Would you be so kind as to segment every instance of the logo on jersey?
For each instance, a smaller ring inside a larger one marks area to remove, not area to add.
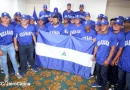
[[[75,30],[71,31],[71,34],[74,34],[79,33],[77,34],[81,33],[82,30]]]
[[[50,31],[49,33],[55,34],[59,35],[61,33],[58,31]]]
[[[98,46],[103,45],[109,46],[109,41],[105,40],[101,40],[97,42],[97,44]]]
[[[20,37],[29,36],[33,35],[32,32],[23,32],[19,34]]]
[[[92,40],[92,37],[90,36],[86,36],[84,37],[83,38],[83,39],[90,40]]]
[[[130,46],[130,40],[126,40],[125,42],[125,46]]]
[[[7,35],[13,35],[13,31],[11,30],[6,30],[8,31],[1,32],[0,35],[2,37],[6,36]]]

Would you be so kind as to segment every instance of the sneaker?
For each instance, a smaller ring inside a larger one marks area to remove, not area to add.
[[[16,75],[19,80],[22,76],[18,73],[14,74]]]
[[[2,69],[0,72],[3,73],[5,72],[3,71]]]
[[[25,74],[26,73],[22,72],[19,74],[23,77]]]
[[[35,72],[38,72],[38,70],[39,69],[35,68],[30,69]]]
[[[110,85],[112,86],[107,90],[115,90],[115,86],[114,85]]]
[[[4,79],[5,82],[8,82],[9,80],[9,75],[6,75]]]
[[[91,86],[94,87],[102,87],[100,85],[96,83],[92,83]]]

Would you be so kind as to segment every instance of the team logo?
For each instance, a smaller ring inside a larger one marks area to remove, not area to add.
[[[6,11],[4,14],[5,15],[7,15]]]
[[[66,51],[60,51],[60,57],[66,59],[68,57],[69,53]]]

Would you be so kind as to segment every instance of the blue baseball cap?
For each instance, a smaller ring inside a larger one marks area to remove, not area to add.
[[[130,22],[130,17],[128,16],[129,17],[125,17],[124,21],[126,21]]]
[[[102,19],[104,15],[103,14],[99,14],[97,18]]]
[[[47,6],[46,3],[45,5],[44,3],[43,8],[45,8],[46,10]]]
[[[80,15],[75,15],[75,19],[80,19],[81,18]]]
[[[56,6],[54,9],[54,13],[58,13],[58,8]]]
[[[90,18],[90,13],[88,12],[86,12],[85,17],[87,14]]]
[[[71,3],[68,3],[67,6],[71,6]]]
[[[41,20],[44,22],[45,20],[45,18],[40,17],[39,16],[38,21]]]
[[[1,17],[8,16],[6,17],[11,18],[9,14],[5,12],[4,11],[1,15]]]
[[[76,16],[73,16],[72,15],[71,20],[76,18],[74,17]]]
[[[50,13],[48,17],[49,17],[53,18],[54,14],[52,13]]]
[[[32,16],[31,15],[29,19],[32,20],[36,21],[34,20],[36,19]]]
[[[105,18],[103,19],[108,20],[108,17],[104,15],[102,18]]]
[[[105,20],[101,22],[101,25],[109,25],[109,24],[108,20]]]
[[[25,19],[28,20],[29,18],[27,15],[23,14],[22,16],[21,14],[21,19]]]
[[[123,21],[119,19],[117,19],[114,23],[114,24],[123,25]]]
[[[91,26],[91,21],[85,21],[84,24],[84,26]]]
[[[97,21],[95,24],[95,26],[101,26],[101,22]]]
[[[80,4],[79,8],[80,7],[84,7],[84,4]]]
[[[118,16],[117,19],[120,19],[124,21],[124,17],[122,16]]]
[[[21,13],[19,12],[17,12],[13,15],[16,16],[21,16]]]
[[[63,19],[64,18],[65,19],[69,19],[68,15],[64,15]]]

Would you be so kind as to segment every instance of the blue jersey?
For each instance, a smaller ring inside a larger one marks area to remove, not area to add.
[[[125,40],[125,36],[124,32],[120,31],[119,33],[115,33],[117,40],[117,47],[116,48],[113,56],[112,59],[113,60],[117,53],[119,49],[119,48],[123,48],[124,46]]]
[[[119,61],[118,66],[122,69],[127,72],[130,72],[130,31],[126,33],[125,42],[125,44],[124,49]]]
[[[81,19],[81,23],[83,23],[85,20],[86,12],[82,11],[84,12],[77,11],[76,13],[75,11],[75,15],[80,15]]]
[[[63,33],[63,26],[60,24],[56,25],[58,26],[50,25],[48,28],[48,32],[54,34],[58,34],[59,35]]]
[[[71,25],[69,23],[66,27],[63,23],[62,25],[63,29],[63,35],[70,35],[70,31]]]
[[[112,32],[115,30],[113,30],[113,26],[112,26],[107,29]]]
[[[91,29],[89,32],[85,31],[84,33],[81,33],[81,38],[85,38],[84,39],[92,41],[93,38],[96,38],[96,32],[95,31]]]
[[[48,22],[45,26],[48,28],[51,24],[52,26],[52,23]]]
[[[73,11],[68,12],[66,9],[63,13],[63,17],[66,16],[70,17],[69,18],[69,23],[71,19],[74,15],[75,17],[75,12]]]
[[[41,28],[38,24],[36,25],[35,26],[35,32],[39,32],[39,30],[46,31],[47,31],[47,27],[43,25]]]
[[[0,25],[0,45],[8,45],[12,43],[13,43],[13,39],[14,27],[13,25],[9,24],[7,27],[1,24]]]
[[[91,29],[95,30],[95,21],[91,20],[90,19]],[[86,21],[86,19],[82,24],[84,25]]]
[[[49,15],[51,12],[49,11],[43,12],[45,11],[41,11],[39,14],[39,17],[44,18],[45,22],[44,20],[44,24],[48,23],[48,19]]]
[[[115,34],[109,31],[108,32],[108,33],[104,35],[102,33],[97,35],[96,40],[96,46],[98,46],[97,54],[96,55],[96,59],[97,63],[100,63],[98,64],[103,65],[105,60],[106,60],[109,55],[110,51],[112,46],[117,46],[117,39]]]
[[[16,32],[14,34],[17,39],[19,44],[22,45],[28,45],[32,43],[33,43],[33,36],[35,36],[35,30],[33,26],[29,24],[28,24],[27,28],[25,28],[21,25],[18,25],[16,26],[14,31]]]
[[[19,25],[16,21],[12,20],[11,24],[15,26],[18,25]]]
[[[76,26],[75,24],[71,26],[70,31],[70,35],[72,35],[72,36],[81,38],[81,33],[85,32],[85,29],[83,25],[81,24],[80,26]]]

